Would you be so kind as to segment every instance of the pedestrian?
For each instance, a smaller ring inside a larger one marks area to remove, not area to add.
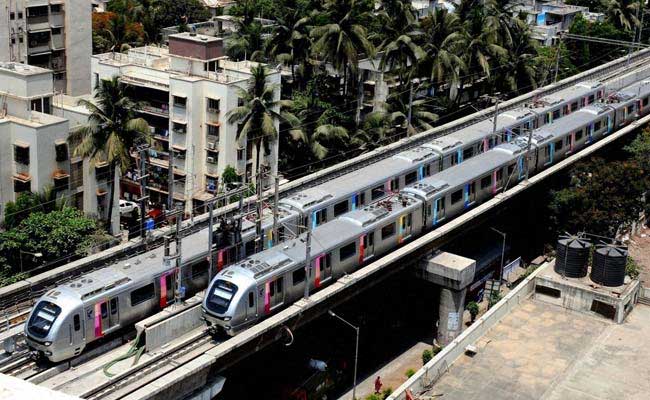
[[[383,385],[381,381],[380,376],[377,376],[377,377],[374,383],[375,390],[375,394],[380,394],[381,389]]]

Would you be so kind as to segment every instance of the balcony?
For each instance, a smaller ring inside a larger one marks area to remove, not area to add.
[[[57,35],[52,35],[51,46],[52,50],[61,50],[65,48],[65,41],[64,36],[63,34],[59,34]]]
[[[142,105],[138,111],[145,113],[167,118],[169,115],[169,109],[168,104],[160,102],[149,101],[151,102],[143,102]]]
[[[28,55],[37,55],[42,54],[51,53],[50,44],[49,40],[46,42],[30,42],[30,46],[28,48]]]
[[[63,12],[59,12],[57,13],[52,13],[49,18],[49,22],[51,27],[60,27],[64,26],[64,14]]]
[[[208,135],[206,138],[206,149],[210,152],[217,152],[219,148],[219,138],[216,136]]]
[[[27,31],[31,33],[32,32],[42,32],[50,30],[50,22],[47,13],[43,14],[38,14],[31,16],[27,16]]]
[[[30,7],[47,7],[49,4],[49,0],[26,0],[25,2],[25,6],[29,8]]]

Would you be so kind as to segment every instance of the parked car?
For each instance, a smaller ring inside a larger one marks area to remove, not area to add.
[[[138,205],[138,204],[132,201],[131,201],[120,199],[119,204],[120,214],[122,215],[130,213],[137,209]]]

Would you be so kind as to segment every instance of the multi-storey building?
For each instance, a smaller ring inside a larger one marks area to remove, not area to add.
[[[223,39],[191,33],[169,35],[169,47],[144,47],[130,49],[127,54],[111,53],[95,55],[92,59],[93,84],[118,75],[120,81],[132,87],[132,95],[141,103],[136,113],[148,121],[155,140],[149,152],[149,165],[147,183],[148,195],[151,203],[165,205],[169,195],[169,172],[170,160],[173,167],[174,183],[172,187],[174,201],[184,203],[186,212],[201,212],[206,201],[212,198],[219,188],[221,174],[228,165],[234,167],[240,175],[245,173],[249,182],[255,182],[258,153],[251,140],[245,148],[240,148],[237,141],[238,125],[228,123],[227,112],[241,104],[238,89],[246,89],[251,77],[251,68],[258,63],[246,61],[234,62],[224,57]],[[139,197],[137,170],[123,172],[122,186],[124,197]],[[271,174],[277,174],[278,140],[270,142],[270,151],[263,155],[262,163],[269,168]],[[280,72],[274,69],[267,69],[267,83],[280,85]],[[279,86],[274,97],[280,99]]]
[[[29,64],[53,70],[56,91],[76,96],[90,92],[90,63],[89,56],[92,52],[92,40],[91,3],[87,0],[3,0],[0,5],[0,61]]]
[[[86,123],[88,111],[75,105],[77,101],[67,98],[68,105],[63,104],[63,96],[54,96],[53,72],[39,67],[16,63],[0,63],[0,219],[4,219],[4,207],[7,202],[16,200],[22,192],[40,192],[47,186],[52,186],[58,198],[65,198],[67,204],[75,206],[90,215],[105,218],[107,213],[109,177],[107,165],[99,164],[90,169],[89,161],[73,157],[67,141],[70,130]],[[115,208],[114,214],[119,222],[119,211]],[[115,207],[118,199],[116,190],[114,196]]]

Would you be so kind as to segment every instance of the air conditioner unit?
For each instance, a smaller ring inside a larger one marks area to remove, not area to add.
[[[215,143],[213,142],[208,142],[208,149],[214,150],[215,148]]]
[[[206,160],[207,160],[207,163],[214,164],[216,163],[215,157],[208,156]]]

